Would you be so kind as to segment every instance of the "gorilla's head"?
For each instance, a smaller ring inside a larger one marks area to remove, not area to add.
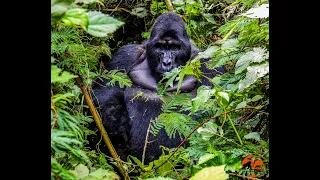
[[[160,15],[156,20],[152,28],[150,39],[146,45],[147,57],[149,66],[152,70],[152,72],[156,72],[162,74],[168,72],[177,67],[183,65],[190,59],[191,53],[191,46],[183,20],[176,14],[171,12]]]

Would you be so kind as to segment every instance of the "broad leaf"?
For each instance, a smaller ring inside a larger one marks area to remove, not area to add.
[[[222,50],[226,49],[233,50],[237,50],[238,44],[238,40],[236,39],[227,39],[226,41],[222,43],[221,48]]]
[[[66,71],[64,71],[61,73],[62,70],[56,66],[52,65],[51,68],[51,83],[58,82],[63,83],[67,82],[71,79],[78,77],[74,75],[73,75]]]
[[[260,139],[260,134],[257,132],[252,132],[244,136],[245,139],[253,139],[259,141]]]
[[[110,171],[100,168],[99,169],[89,174],[89,176],[91,176],[99,179],[100,180],[108,180],[112,179],[114,180],[118,180],[120,179],[117,174],[113,173],[115,172]]]
[[[246,106],[247,105],[246,101],[243,101],[237,105],[236,108],[237,109],[238,108],[242,108]]]
[[[203,52],[199,52],[199,53],[194,59],[210,58],[213,57],[213,54],[220,49],[218,46],[212,46],[208,48]]]
[[[203,15],[207,21],[213,24],[216,24],[216,21],[214,19],[212,14],[203,14]]]
[[[257,101],[263,98],[263,96],[259,95],[254,96],[251,100],[253,102]]]
[[[60,19],[63,15],[68,9],[71,4],[72,4],[74,0],[51,0],[51,25],[55,24],[56,22],[60,20]]]
[[[208,154],[208,153],[200,157],[197,165],[207,162],[207,161],[212,159],[216,156],[213,154]]]
[[[244,79],[240,80],[239,85],[239,90],[241,91],[248,87],[255,82],[260,78],[264,76],[268,73],[269,73],[269,63],[267,62],[261,65],[253,66],[249,66],[247,69],[246,77]]]
[[[87,13],[89,20],[89,24],[88,28],[85,29],[88,33],[94,36],[100,37],[104,37],[111,33],[115,32],[120,26],[124,24],[124,23],[113,18],[108,15],[102,13],[97,11],[90,11]]]
[[[269,58],[269,52],[266,51],[266,50],[259,47],[260,48],[253,48],[253,50],[248,52],[242,56],[240,58],[237,62],[236,64],[236,68],[235,73],[238,74],[245,70],[249,65],[252,62],[258,62],[258,63],[263,61]]]
[[[83,28],[86,29],[88,27],[89,21],[86,13],[86,9],[74,8],[76,9],[71,9],[65,12],[64,16],[61,19],[61,20],[64,24],[65,25],[71,26],[75,25],[79,25]]]
[[[269,16],[269,4],[262,4],[261,6],[254,8],[249,9],[246,13],[241,14],[240,16],[245,16],[251,18],[268,18]]]
[[[198,172],[192,177],[191,176],[190,180],[224,180],[228,179],[228,173],[227,175],[224,169],[225,165],[220,165],[222,166],[211,167],[207,167]]]
[[[85,165],[81,164],[77,165],[79,166],[76,166],[74,171],[73,171],[77,178],[81,179],[89,175],[89,170]]]
[[[228,93],[224,92],[219,92],[217,93],[220,97],[224,98],[228,103],[229,101],[229,97]]]
[[[192,108],[191,110],[192,114],[193,114],[201,108],[212,96],[216,91],[216,90],[209,88],[211,87],[205,86],[200,86],[197,90],[197,95],[196,97],[192,99]]]
[[[202,139],[207,141],[208,140],[216,134],[217,134],[218,130],[218,126],[217,124],[210,121],[206,123],[201,127],[199,129],[198,127],[197,131],[200,135],[201,134]]]
[[[136,8],[135,8],[131,10],[131,14],[139,17],[140,18],[146,17],[147,16],[147,12],[146,8],[142,7],[138,7]]]

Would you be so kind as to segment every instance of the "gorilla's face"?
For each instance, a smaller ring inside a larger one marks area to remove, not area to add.
[[[146,47],[148,63],[153,72],[156,72],[162,74],[170,71],[178,66],[185,65],[190,58],[191,52],[191,46],[184,24],[183,20],[176,14],[172,13],[167,13],[158,17],[152,29],[151,34],[150,40],[148,42]]]

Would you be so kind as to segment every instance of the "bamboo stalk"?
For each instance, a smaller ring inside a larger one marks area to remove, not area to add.
[[[128,174],[125,170],[121,161],[111,142],[109,137],[102,123],[101,118],[94,106],[94,105],[84,85],[80,76],[78,75],[77,79],[76,77],[77,83],[78,83],[86,101],[91,113],[98,128],[102,136],[105,143],[106,143],[107,147],[110,152],[112,156],[116,161],[117,162],[120,173],[121,173],[125,180],[130,180],[130,178]]]
[[[168,8],[168,10],[173,12],[174,9],[172,4],[170,0],[165,0],[165,2]]]

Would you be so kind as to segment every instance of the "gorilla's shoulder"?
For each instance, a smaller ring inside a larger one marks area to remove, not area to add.
[[[134,63],[136,58],[136,50],[139,45],[137,44],[127,44],[129,45],[125,45],[120,48],[119,49],[114,55],[112,60],[110,63],[110,68],[113,69],[125,69],[127,72],[130,65]]]

